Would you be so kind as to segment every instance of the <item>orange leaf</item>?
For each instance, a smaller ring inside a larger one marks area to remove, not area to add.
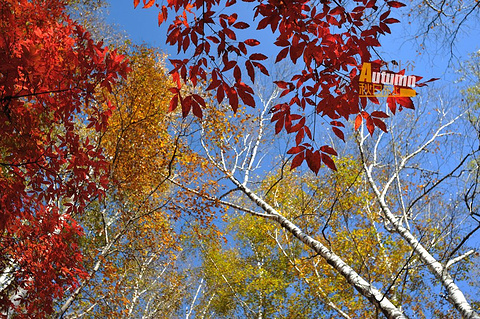
[[[144,7],[143,7],[144,9],[152,7],[155,2],[155,0],[150,0],[146,3],[145,4],[145,0],[144,1]]]
[[[165,21],[166,15],[165,17],[164,12],[159,12],[158,15],[158,24],[159,26]]]
[[[358,129],[362,123],[362,116],[359,114],[358,114],[355,120],[355,130],[359,130]]]

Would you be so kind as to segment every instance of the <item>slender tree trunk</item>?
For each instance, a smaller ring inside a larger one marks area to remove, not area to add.
[[[246,195],[258,206],[266,212],[269,219],[274,220],[294,236],[321,256],[335,269],[358,291],[365,297],[389,319],[405,319],[407,318],[403,312],[393,305],[391,301],[381,292],[365,280],[338,256],[331,251],[320,242],[307,235],[298,227],[279,213],[272,207],[243,184],[230,174],[228,174],[229,179]]]
[[[435,277],[447,291],[447,300],[459,311],[463,318],[468,319],[480,319],[480,315],[476,313],[466,299],[463,293],[455,283],[445,267],[433,257],[414,235],[406,228],[402,224],[402,218],[398,218],[392,213],[385,200],[386,191],[395,178],[398,178],[398,171],[404,167],[409,160],[424,149],[440,135],[441,130],[448,126],[451,123],[444,125],[438,129],[431,139],[430,139],[415,151],[404,157],[399,165],[395,174],[384,187],[383,193],[377,186],[372,175],[372,165],[367,166],[362,146],[362,142],[359,143],[360,151],[365,173],[368,181],[374,192],[383,214],[391,224],[394,231],[400,235],[410,246]]]

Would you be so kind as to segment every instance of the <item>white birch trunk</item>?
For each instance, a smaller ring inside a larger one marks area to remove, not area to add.
[[[371,175],[367,170],[367,177],[374,190],[375,194],[383,212],[393,227],[394,231],[400,235],[411,247],[430,271],[446,290],[448,293],[447,300],[459,311],[463,318],[468,319],[480,319],[480,316],[473,309],[466,299],[463,293],[455,283],[445,267],[433,257],[408,229],[402,226],[401,219],[397,218],[390,210],[375,184]]]
[[[376,147],[374,153],[373,164],[367,165],[363,148],[363,143],[365,139],[359,138],[359,146],[361,158],[368,182],[374,192],[383,214],[389,222],[394,232],[398,233],[408,244],[423,263],[427,266],[429,270],[447,291],[447,299],[465,319],[480,319],[480,315],[473,309],[466,299],[463,293],[455,283],[448,272],[448,267],[444,267],[440,262],[431,255],[428,251],[412,233],[409,229],[402,224],[404,218],[397,217],[390,209],[385,200],[385,197],[390,186],[394,181],[399,179],[399,172],[406,166],[407,162],[425,149],[439,137],[446,134],[441,132],[454,122],[459,117],[457,117],[437,129],[430,139],[429,139],[414,151],[403,157],[396,167],[395,171],[386,183],[381,191],[375,182],[372,174],[372,170],[377,158]]]
[[[369,283],[356,272],[338,256],[331,251],[320,242],[306,234],[297,226],[283,216],[267,203],[234,177],[230,174],[228,174],[229,179],[251,200],[264,211],[268,214],[266,217],[277,222],[290,233],[321,256],[335,269],[361,294],[365,297],[388,318],[403,319],[407,318],[402,311],[395,307],[389,299],[384,296],[384,294]]]

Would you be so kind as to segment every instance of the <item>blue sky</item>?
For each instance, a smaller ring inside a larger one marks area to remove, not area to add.
[[[413,34],[420,29],[421,18],[408,18],[411,24],[406,23],[406,16],[411,8],[406,7],[401,10],[394,10],[391,16],[398,18],[405,23],[391,25],[392,34],[379,39],[383,46],[377,50],[385,60],[407,61],[414,62],[415,68],[415,74],[426,78],[437,77],[449,83],[454,80],[455,69],[461,68],[457,62],[467,58],[469,53],[480,50],[480,36],[475,25],[466,25],[457,37],[454,53],[460,60],[453,61],[455,67],[451,68],[449,51],[445,46],[431,41],[424,51],[419,46],[418,39],[415,40]],[[176,49],[169,47],[165,44],[167,25],[158,26],[157,19],[158,9],[154,7],[142,10],[143,2],[134,10],[133,0],[110,0],[109,14],[107,21],[114,23],[126,31],[134,42],[139,43],[144,42],[159,48],[172,56],[176,56]],[[255,36],[267,43],[265,36],[269,36],[264,33],[260,36]],[[249,4],[246,10],[251,11],[254,4]]]
[[[440,42],[430,41],[424,49],[419,45],[421,38],[414,39],[415,34],[422,30],[424,21],[418,17],[407,18],[408,13],[415,14],[408,6],[399,10],[393,10],[391,16],[406,22],[391,25],[392,33],[380,39],[382,46],[376,50],[385,61],[396,60],[403,64],[410,62],[414,65],[413,74],[421,76],[425,79],[440,78],[440,80],[425,88],[420,88],[416,91],[421,94],[433,89],[447,87],[458,94],[459,88],[454,85],[459,76],[460,62],[468,58],[469,54],[480,49],[480,36],[477,30],[478,23],[472,19],[462,27],[463,31],[458,34],[454,51],[455,57],[452,61],[449,48]],[[108,10],[110,14],[107,18],[108,22],[116,24],[127,32],[131,39],[136,43],[144,42],[159,48],[174,57],[176,56],[176,49],[165,44],[167,23],[159,27],[157,21],[158,9],[154,7],[147,9],[142,9],[143,4],[140,0],[140,5],[134,10],[133,0],[110,0],[111,4]],[[244,14],[252,14],[254,2],[242,8],[243,12],[238,12],[240,17]],[[248,37],[257,38],[264,42],[268,42],[268,33],[259,33]],[[428,39],[434,39],[438,35],[430,34]],[[406,74],[410,75],[412,71],[407,70]]]
[[[114,1],[110,1],[109,14],[107,21],[116,24],[127,32],[132,39],[134,41],[139,43],[144,42],[160,48],[165,48],[166,28],[158,28],[157,17],[158,12],[156,8],[145,9],[141,9],[141,4],[134,10],[133,0],[116,0]]]
[[[401,63],[413,62],[414,66],[413,74],[421,76],[425,79],[434,78],[441,78],[438,82],[432,85],[430,89],[446,87],[455,91],[458,97],[458,87],[454,86],[459,76],[458,70],[462,68],[461,61],[468,59],[468,54],[480,50],[480,35],[473,21],[466,25],[463,31],[458,35],[454,50],[455,58],[451,60],[450,50],[446,45],[433,41],[427,42],[427,46],[424,50],[419,45],[420,39],[415,39],[414,34],[420,30],[424,21],[417,17],[410,17],[411,24],[403,23],[392,26],[392,34],[381,39],[382,47],[377,50],[385,61],[395,60]],[[107,20],[118,25],[127,32],[132,40],[137,43],[144,42],[159,48],[174,57],[177,49],[168,47],[165,43],[166,35],[166,24],[159,28],[157,22],[158,9],[154,7],[147,9],[142,9],[142,3],[134,10],[133,5],[133,0],[115,0],[109,8],[110,15]],[[401,14],[406,15],[411,9],[407,7],[402,11],[395,12],[391,15],[402,20]],[[470,243],[479,248],[478,232]],[[261,38],[265,41],[269,40],[262,35]],[[429,88],[420,88],[420,92]],[[412,74],[407,70],[407,75]]]

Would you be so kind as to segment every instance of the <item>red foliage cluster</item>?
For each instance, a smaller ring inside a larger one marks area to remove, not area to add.
[[[336,1],[322,0],[315,4],[308,0],[259,0],[254,13],[254,26],[242,21],[236,13],[230,15],[221,13],[222,9],[239,5],[236,0],[167,0],[166,5],[155,4],[159,9],[158,24],[168,21],[168,11],[176,11],[176,16],[169,25],[167,43],[178,48],[178,52],[186,52],[193,44],[194,48],[192,56],[186,59],[172,59],[173,68],[172,74],[177,84],[172,90],[174,96],[169,109],[174,110],[179,102],[185,117],[192,110],[196,116],[202,116],[201,110],[205,102],[200,95],[181,96],[181,85],[188,82],[195,86],[201,81],[208,84],[206,90],[214,93],[219,103],[226,99],[235,112],[241,100],[246,105],[255,106],[254,92],[249,84],[255,81],[255,71],[270,75],[262,62],[268,58],[265,54],[250,51],[261,43],[257,38],[239,39],[240,35],[252,34],[238,30],[270,28],[275,45],[280,49],[275,62],[288,58],[302,69],[288,81],[276,81],[277,86],[282,90],[281,96],[285,102],[275,105],[272,110],[276,133],[283,130],[295,136],[296,145],[288,153],[295,155],[292,168],[306,161],[311,170],[317,173],[322,163],[335,170],[331,156],[336,154],[332,148],[325,146],[316,146],[308,116],[317,114],[328,119],[333,131],[340,139],[344,139],[342,118],[346,120],[358,114],[357,124],[365,120],[368,129],[372,134],[376,126],[385,130],[385,124],[381,119],[387,115],[378,111],[373,116],[367,112],[367,97],[360,98],[358,92],[358,76],[363,62],[371,62],[371,48],[380,45],[378,39],[381,34],[390,33],[389,25],[400,21],[390,17],[391,9],[405,6],[398,1],[356,0],[344,7]],[[144,8],[153,7],[154,0],[144,1]],[[397,101],[393,96],[389,101],[391,108]],[[370,101],[379,104],[374,96]],[[135,8],[141,0],[134,0]],[[242,0],[247,3],[255,0]],[[250,81],[244,75],[245,71]]]
[[[8,310],[20,313],[19,317],[40,318],[52,311],[52,300],[76,285],[77,277],[86,274],[82,271],[81,254],[76,243],[83,229],[71,218],[76,214],[81,213],[90,200],[100,195],[107,182],[105,177],[106,163],[99,150],[90,140],[79,135],[78,124],[82,121],[99,131],[104,129],[112,109],[101,109],[94,99],[94,91],[102,87],[108,91],[120,76],[125,77],[129,69],[122,56],[92,41],[88,33],[69,18],[65,12],[64,2],[59,0],[0,0],[0,224],[0,312],[4,315]]]

